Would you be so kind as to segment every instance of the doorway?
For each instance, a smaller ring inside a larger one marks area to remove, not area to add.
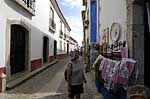
[[[17,73],[19,73],[25,70],[26,68],[27,63],[28,65],[28,54],[29,54],[27,49],[29,49],[28,47],[28,43],[29,33],[27,29],[20,25],[13,24],[15,25],[11,25],[11,39],[10,43],[11,41],[10,46],[10,67],[11,75],[13,75]]]
[[[54,59],[56,59],[57,55],[57,42],[58,41],[54,40]]]
[[[44,36],[43,39],[43,63],[47,63],[49,59],[49,41],[48,37]]]
[[[69,44],[67,42],[67,56],[69,53]]]

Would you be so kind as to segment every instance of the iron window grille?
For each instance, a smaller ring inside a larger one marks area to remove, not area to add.
[[[23,7],[32,14],[35,15],[35,4],[36,0],[13,0],[15,1]]]
[[[53,19],[50,18],[49,25],[50,23],[50,28],[54,30],[55,32],[56,28],[56,24]]]

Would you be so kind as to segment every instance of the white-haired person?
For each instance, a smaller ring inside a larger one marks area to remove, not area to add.
[[[80,96],[83,92],[83,83],[86,83],[85,75],[84,75],[82,63],[81,65],[79,58],[79,53],[75,50],[76,51],[71,51],[69,54],[69,56],[70,60],[68,65],[67,66],[67,75],[68,91],[68,98],[70,99],[74,99],[75,96],[77,98],[75,99],[80,99]]]

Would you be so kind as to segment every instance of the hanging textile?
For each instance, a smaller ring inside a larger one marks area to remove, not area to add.
[[[113,82],[120,84],[127,85],[128,80],[132,73],[134,68],[134,66],[136,62],[132,59],[127,58],[123,58],[120,64],[121,65],[116,66],[118,67],[116,68],[114,73],[112,77],[113,78]]]

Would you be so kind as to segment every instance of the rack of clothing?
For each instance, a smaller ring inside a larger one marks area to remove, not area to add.
[[[128,83],[129,80],[132,74],[134,67],[136,63],[136,61],[132,59],[126,57],[128,56],[124,53],[122,53],[122,59],[120,61],[116,60],[109,59],[104,57],[105,56],[100,55],[98,56],[93,65],[93,68],[95,68],[95,72],[96,80],[95,78],[97,88],[100,93],[104,96],[104,99],[122,99],[126,99],[126,90]],[[125,48],[124,51],[126,51]],[[124,98],[122,97],[123,95],[124,97]],[[114,98],[113,97],[114,95]]]

